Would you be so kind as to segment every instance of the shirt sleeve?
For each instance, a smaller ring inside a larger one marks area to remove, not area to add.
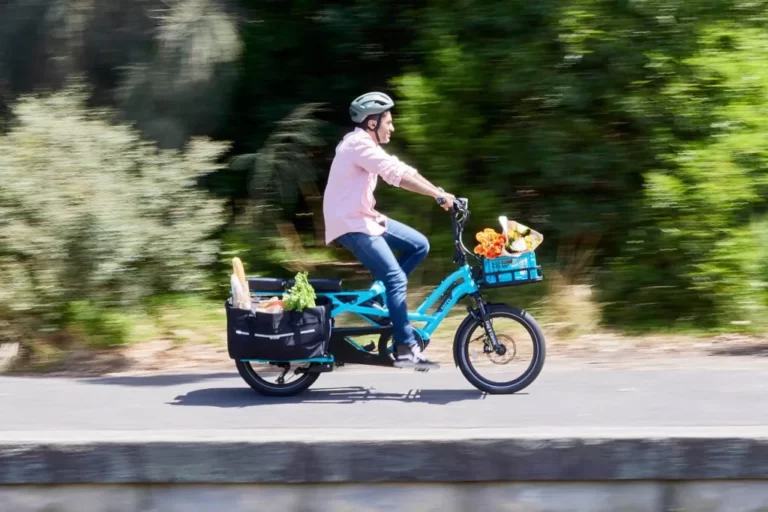
[[[388,154],[381,147],[370,140],[361,140],[356,143],[353,149],[355,163],[367,171],[374,174],[381,176],[384,181],[398,188],[404,174],[416,175],[418,173],[416,169],[402,162],[396,157]]]

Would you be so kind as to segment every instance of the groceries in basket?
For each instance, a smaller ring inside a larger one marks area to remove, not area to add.
[[[326,354],[330,338],[331,322],[331,301],[324,297],[318,297],[310,284],[306,273],[296,274],[294,285],[280,296],[276,295],[261,299],[252,298],[249,307],[244,307],[249,303],[239,294],[248,289],[247,280],[243,279],[245,286],[236,273],[232,277],[232,297],[226,302],[228,351],[231,358],[239,360],[276,361],[288,361],[312,359],[322,357]],[[235,267],[243,265],[232,261]]]
[[[252,305],[252,301],[247,280],[245,274],[242,262],[238,256],[232,259],[233,273],[230,279],[233,306],[239,309],[251,310]]]
[[[282,299],[276,296],[271,297],[267,299],[255,300],[251,297],[248,282],[245,276],[244,268],[241,259],[236,257],[232,259],[233,271],[230,281],[232,296],[232,303],[235,308],[247,310],[252,310],[269,313],[278,313],[284,310],[291,310],[300,312],[307,308],[315,307],[316,293],[308,281],[308,274],[304,272],[296,273],[294,286],[287,290]]]
[[[255,309],[256,312],[269,313],[275,314],[276,313],[281,313],[285,308],[284,301],[280,299],[276,296],[258,301],[257,301]]]
[[[476,240],[480,243],[474,248],[474,253],[489,259],[493,259],[503,256],[519,256],[524,253],[534,251],[543,241],[543,235],[525,225],[513,220],[509,220],[502,215],[499,219],[503,231],[499,233],[491,228],[487,228],[476,234]]]
[[[503,252],[506,241],[506,237],[501,233],[496,233],[492,228],[487,228],[483,231],[476,234],[476,240],[480,243],[474,248],[474,253],[490,259],[498,258]]]
[[[306,272],[300,272],[294,277],[295,284],[289,289],[286,292],[281,299],[276,296],[261,300],[256,303],[256,311],[270,313],[279,313],[284,310],[301,312],[308,308],[315,308],[317,295],[308,281],[308,276]]]
[[[315,291],[308,281],[308,274],[305,272],[300,272],[295,277],[295,282],[294,286],[290,288],[284,296],[283,300],[285,304],[285,308],[289,310],[302,311],[307,308],[315,307],[315,300],[317,297]]]
[[[504,216],[500,216],[499,220],[502,226],[503,232],[507,240],[505,255],[518,256],[526,252],[533,252],[543,241],[543,235],[525,225],[513,220],[509,220]]]

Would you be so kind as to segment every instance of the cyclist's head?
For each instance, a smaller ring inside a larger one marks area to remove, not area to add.
[[[378,92],[369,92],[358,97],[351,104],[349,110],[352,121],[358,126],[374,136],[377,141],[382,144],[389,142],[391,135],[394,131],[394,127],[390,110],[394,106],[394,102],[388,95]]]

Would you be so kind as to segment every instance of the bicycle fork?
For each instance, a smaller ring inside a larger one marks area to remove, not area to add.
[[[475,320],[482,324],[486,334],[485,342],[487,348],[491,349],[498,354],[502,354],[505,352],[505,348],[499,342],[497,338],[492,324],[490,318],[487,307],[480,293],[473,295],[473,297],[477,306],[475,309],[469,309],[469,313],[475,318]],[[490,341],[490,347],[489,345],[488,341]]]

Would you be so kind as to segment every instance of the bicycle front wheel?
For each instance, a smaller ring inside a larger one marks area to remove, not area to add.
[[[503,305],[487,305],[492,327],[498,341],[502,348],[500,352],[495,351],[482,322],[469,315],[457,333],[454,343],[456,361],[462,373],[469,382],[479,390],[492,394],[510,394],[518,392],[527,387],[537,378],[543,367],[546,353],[545,337],[535,320],[527,313],[516,308]]]

